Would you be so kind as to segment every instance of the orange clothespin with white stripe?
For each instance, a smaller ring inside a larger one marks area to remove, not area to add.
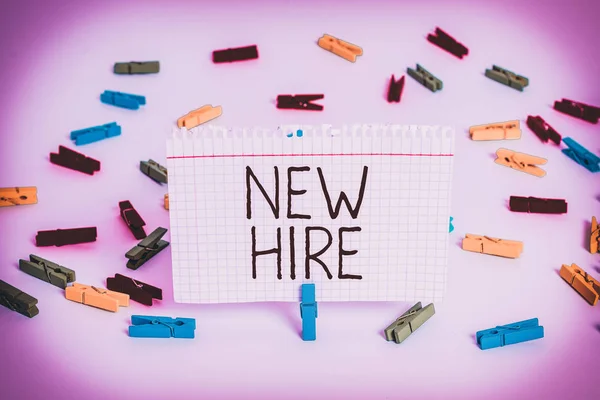
[[[327,34],[323,34],[323,36],[319,39],[317,43],[319,47],[330,52],[351,62],[355,62],[357,57],[363,55],[363,51],[360,47],[350,43],[344,41]]]
[[[497,157],[495,161],[498,164],[539,177],[542,177],[546,175],[546,171],[538,167],[537,164],[542,165],[547,163],[547,160],[543,158],[529,155],[502,148],[497,150],[496,155]]]
[[[191,129],[205,123],[222,115],[222,107],[220,106],[213,107],[212,105],[205,105],[184,115],[177,120],[177,124],[179,128],[186,127],[184,128]]]
[[[468,129],[472,140],[477,141],[506,140],[511,140],[520,139],[521,135],[520,122],[519,120],[510,121],[473,126]]]
[[[596,305],[600,296],[600,283],[583,270],[577,264],[572,264],[571,266],[563,265],[560,270],[559,275],[591,305],[594,306]]]
[[[518,258],[523,250],[523,243],[519,241],[514,241],[470,234],[466,234],[462,242],[462,249],[467,251],[510,258]]]
[[[117,312],[120,307],[125,307],[129,306],[129,295],[91,286],[74,283],[73,285],[66,288],[65,291],[65,295],[66,299],[79,303],[90,306],[113,312]]]

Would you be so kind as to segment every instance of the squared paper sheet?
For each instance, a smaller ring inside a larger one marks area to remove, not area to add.
[[[234,129],[212,126],[176,131],[167,143],[172,256],[175,301],[185,303],[219,303],[273,301],[299,301],[301,283],[316,283],[317,301],[441,301],[445,290],[449,233],[449,218],[454,139],[454,130],[447,127],[382,125],[362,125],[337,127],[325,126],[288,126],[271,129],[247,128]],[[358,211],[354,219],[343,200],[337,216],[331,214],[325,193],[329,194],[333,213],[342,191],[347,195],[351,209]],[[326,267],[311,258],[306,266],[306,227],[310,235],[309,255],[317,253],[326,246],[331,234],[331,244],[318,258]],[[256,255],[253,269],[253,230],[255,252],[278,248],[279,254]],[[340,279],[340,229],[342,240],[342,277],[354,276],[361,279]],[[291,207],[288,211],[288,174],[291,174]],[[362,202],[357,206],[366,167]],[[311,218],[288,218],[288,213],[305,215]],[[304,167],[305,170],[288,172],[289,167]],[[253,175],[264,189],[267,197],[261,192]],[[250,220],[248,212],[248,195],[250,200]],[[276,245],[280,229],[280,246]],[[292,248],[290,227],[294,237]]]

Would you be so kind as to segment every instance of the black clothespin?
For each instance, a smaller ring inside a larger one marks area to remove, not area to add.
[[[233,48],[221,50],[215,50],[212,55],[213,63],[220,63],[240,61],[250,60],[254,59],[258,59],[258,50],[256,45],[252,45],[244,47],[237,48]]]
[[[318,104],[313,104],[312,101],[321,99],[325,98],[323,94],[316,94],[314,95],[278,95],[277,100],[277,108],[282,109],[310,110],[319,111],[323,110],[323,106]]]
[[[168,173],[167,169],[151,159],[147,161],[140,161],[140,171],[156,182],[159,183],[168,183]]]
[[[148,306],[153,306],[153,299],[162,300],[162,289],[153,286],[120,274],[114,274],[116,276],[107,278],[107,289],[109,290],[127,294],[131,297],[129,299]]]
[[[121,216],[134,236],[137,240],[141,240],[147,236],[143,227],[145,226],[145,221],[141,217],[138,212],[134,209],[130,201],[120,201],[119,204],[120,212]]]
[[[0,281],[0,305],[25,316],[31,318],[39,314],[39,310],[37,307],[38,300],[26,293],[1,280]]]
[[[65,289],[69,283],[75,282],[76,278],[75,271],[35,255],[31,254],[29,260],[19,259],[19,269],[27,274],[49,283],[60,288]]]
[[[455,40],[455,39],[439,28],[436,27],[435,34],[429,34],[426,39],[431,43],[443,49],[457,57],[461,59],[468,54],[469,50],[462,44]]]
[[[127,268],[136,270],[168,246],[169,242],[160,239],[166,234],[167,229],[159,227],[150,234],[133,248],[127,252],[125,256],[130,260],[127,263]]]
[[[526,122],[528,127],[545,143],[546,143],[550,140],[558,145],[561,143],[562,138],[560,134],[553,128],[548,124],[539,116],[528,116]]]
[[[562,214],[567,213],[567,202],[563,199],[550,199],[531,197],[510,196],[509,205],[511,211],[516,212],[536,213],[543,214]]]
[[[554,105],[554,109],[558,111],[594,124],[598,123],[600,116],[600,107],[591,106],[586,104],[563,98],[561,101],[555,101]]]
[[[391,103],[392,102],[400,102],[401,96],[403,91],[405,80],[404,74],[400,79],[396,81],[394,75],[392,75],[390,81],[388,90],[387,101]]]
[[[58,153],[50,153],[50,162],[54,164],[91,175],[93,175],[95,171],[100,171],[100,162],[94,159],[60,145]]]
[[[59,247],[66,245],[85,243],[96,241],[97,235],[97,227],[87,227],[85,228],[62,229],[43,231],[38,231],[36,237],[36,246],[40,247],[55,246]]]

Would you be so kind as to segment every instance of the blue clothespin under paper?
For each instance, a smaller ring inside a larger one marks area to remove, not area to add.
[[[121,128],[116,122],[112,122],[107,124],[83,129],[70,132],[70,139],[74,141],[76,145],[83,145],[99,141],[104,139],[121,135]]]
[[[562,140],[564,144],[568,146],[568,148],[562,150],[563,153],[576,162],[580,165],[584,167],[589,171],[594,173],[600,171],[600,158],[594,154],[590,152],[578,143],[571,138],[567,137]]]
[[[146,100],[144,96],[130,94],[106,90],[100,96],[101,102],[106,104],[113,105],[119,107],[133,110],[137,110],[142,105],[146,105]]]
[[[452,223],[453,219],[452,215],[451,217],[450,215],[449,229],[449,233],[451,233],[454,229],[454,227]]]
[[[315,284],[302,284],[301,291],[301,297],[300,312],[302,320],[302,339],[305,341],[312,341],[316,340],[316,319],[318,316],[318,312],[315,291]]]
[[[540,326],[537,318],[530,319],[481,331],[476,332],[477,343],[483,351],[484,350],[524,342],[544,338],[544,327]]]
[[[296,132],[296,136],[298,137],[302,137],[303,135],[303,131],[299,129]],[[293,132],[289,132],[291,133],[287,134],[287,137],[293,137]]]
[[[151,316],[132,315],[131,320],[132,326],[129,326],[129,337],[152,338],[184,338],[193,339],[195,331],[196,325],[195,319],[191,318],[175,318]]]

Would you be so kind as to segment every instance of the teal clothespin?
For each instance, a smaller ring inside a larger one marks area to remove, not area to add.
[[[453,219],[454,218],[450,216],[449,231],[450,234],[454,229],[454,227],[452,223]]]
[[[318,315],[317,303],[315,293],[315,284],[302,284],[301,291],[301,297],[300,312],[302,320],[302,339],[305,341],[312,341],[316,340],[316,319]]]
[[[298,137],[302,137],[303,135],[303,131],[299,129],[296,132],[296,136]],[[287,134],[287,137],[293,137],[293,132],[291,132]]]

